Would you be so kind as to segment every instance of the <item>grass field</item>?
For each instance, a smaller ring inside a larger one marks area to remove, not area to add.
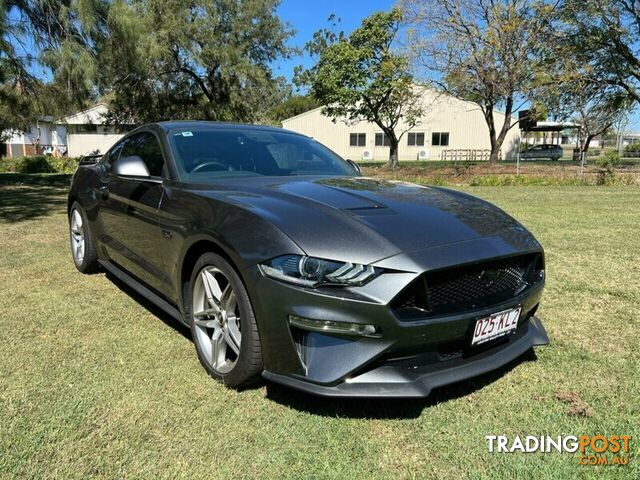
[[[477,187],[464,190],[496,203],[527,225],[547,249],[548,284],[539,313],[551,338],[551,345],[497,372],[439,390],[426,400],[330,400],[311,397],[270,384],[237,394],[210,380],[199,365],[188,332],[128,294],[102,274],[84,276],[75,271],[68,250],[64,195],[68,177],[22,177],[3,175],[0,184],[0,478],[180,478],[459,478],[640,478],[640,346],[640,188],[628,187]],[[488,454],[485,434],[528,435],[593,434],[632,435],[632,458],[627,466],[581,467],[573,454]]]

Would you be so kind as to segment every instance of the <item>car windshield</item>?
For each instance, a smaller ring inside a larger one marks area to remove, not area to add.
[[[177,167],[183,180],[194,182],[205,182],[223,177],[256,176],[330,175],[335,176],[356,175],[355,169],[336,154],[316,141],[301,135],[257,129],[219,128],[220,129],[195,129],[171,131],[169,136]]]

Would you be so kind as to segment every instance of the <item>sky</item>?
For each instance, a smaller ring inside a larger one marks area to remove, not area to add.
[[[348,34],[360,25],[364,18],[377,11],[391,9],[395,0],[283,0],[278,9],[278,13],[282,19],[290,24],[297,31],[287,44],[291,47],[302,48],[307,41],[311,40],[313,33],[322,28],[329,26],[328,17],[333,13],[342,20],[339,29]],[[278,62],[274,67],[276,75],[282,75],[291,80],[294,67],[298,65],[310,66],[310,58],[304,55]]]

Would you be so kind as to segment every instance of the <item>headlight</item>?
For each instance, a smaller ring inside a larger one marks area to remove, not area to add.
[[[321,285],[354,286],[362,285],[379,274],[381,270],[368,265],[364,265],[346,262],[339,262],[298,255],[285,255],[271,260],[259,265],[263,274],[272,278],[304,286],[315,287]]]

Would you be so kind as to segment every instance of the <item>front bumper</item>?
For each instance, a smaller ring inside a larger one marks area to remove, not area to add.
[[[520,356],[533,347],[548,344],[549,340],[541,321],[533,315],[519,330],[523,330],[508,338],[505,342],[477,354],[470,358],[461,358],[440,364],[414,365],[382,365],[334,385],[325,385],[309,382],[298,378],[265,371],[263,375],[266,379],[303,391],[317,395],[333,397],[427,397],[434,388],[461,381],[499,368]]]
[[[248,272],[254,279],[247,283],[258,323],[262,346],[265,378],[304,391],[327,396],[423,397],[428,395],[433,388],[462,380],[496,369],[521,355],[534,346],[547,344],[549,340],[540,320],[535,315],[544,285],[538,285],[503,303],[471,312],[416,321],[401,321],[388,306],[396,294],[417,277],[415,273],[397,273],[380,276],[361,287],[328,291],[298,287],[265,277],[255,268]],[[517,306],[522,308],[519,324],[515,333],[479,347],[470,347],[471,333],[476,320]],[[381,337],[375,338],[329,334],[305,331],[289,325],[289,315],[311,319],[374,325],[380,329]]]

